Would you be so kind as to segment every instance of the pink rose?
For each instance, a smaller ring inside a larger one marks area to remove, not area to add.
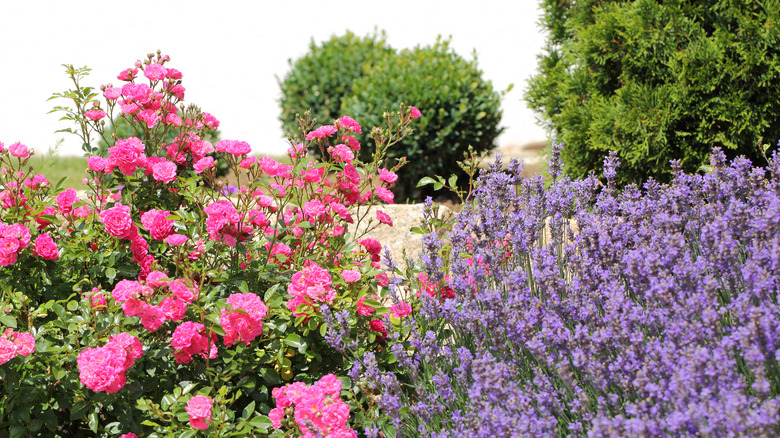
[[[20,158],[26,158],[30,157],[29,151],[26,145],[19,143],[14,143],[8,147],[9,153],[13,156]]]
[[[174,220],[170,219],[167,219],[170,214],[167,210],[159,210],[153,209],[142,214],[141,221],[145,229],[150,232],[152,238],[161,241],[165,239],[172,231]]]
[[[98,156],[91,156],[87,157],[87,161],[89,170],[97,172],[103,172],[109,164],[107,159]]]
[[[229,153],[236,156],[245,155],[251,153],[251,147],[248,143],[241,141],[233,141],[225,147],[225,152]]]
[[[384,201],[388,203],[392,204],[394,199],[394,195],[391,191],[384,187],[376,187],[374,190],[377,196]]]
[[[399,302],[399,303],[390,307],[391,312],[398,318],[403,318],[410,315],[412,312],[412,308],[408,303],[404,302]]]
[[[342,141],[344,141],[351,149],[355,151],[359,151],[360,149],[360,144],[357,139],[356,139],[352,136],[346,135],[342,137]]]
[[[120,73],[117,77],[117,79],[125,81],[130,81],[134,79],[136,77],[138,70],[137,68],[128,68]]]
[[[96,121],[101,119],[105,117],[106,115],[104,111],[100,110],[89,110],[84,113],[84,116],[92,120]]]
[[[304,213],[308,216],[310,220],[316,220],[320,216],[325,213],[326,209],[326,204],[320,201],[316,200],[312,200],[305,203],[303,207]]]
[[[33,254],[37,255],[44,259],[49,260],[55,260],[59,258],[59,254],[58,249],[56,244],[48,232],[47,233],[39,234],[35,241]]]
[[[147,159],[145,153],[145,145],[137,137],[130,137],[126,139],[118,139],[113,147],[108,149],[109,155],[108,159],[110,164],[119,168],[123,175],[130,175],[135,172],[137,167],[145,167]]]
[[[177,99],[183,99],[184,97],[185,88],[182,85],[178,84],[174,86],[173,86],[170,91]]]
[[[72,212],[72,207],[74,202],[78,201],[77,194],[76,190],[71,188],[64,191],[58,194],[57,197],[58,209],[60,214],[66,215]]]
[[[152,166],[152,170],[154,179],[158,181],[161,181],[167,184],[173,181],[176,177],[176,172],[177,168],[176,164],[167,160],[163,159]]]
[[[387,331],[384,327],[383,322],[380,320],[376,319],[369,322],[369,330],[379,333],[377,337],[379,340],[384,340],[387,335]]]
[[[177,79],[182,79],[183,76],[181,72],[174,68],[167,68],[166,71],[165,77],[170,79],[179,80]]]
[[[30,333],[26,333],[14,332],[12,335],[14,343],[16,347],[16,353],[21,356],[26,357],[33,353],[35,349],[35,339]]]
[[[220,122],[216,117],[209,113],[205,112],[202,113],[203,119],[203,123],[210,128],[215,130],[219,127],[220,123]]]
[[[328,151],[331,155],[335,162],[343,162],[349,164],[351,164],[354,159],[354,154],[351,149],[347,146],[343,144],[339,144],[332,147],[328,148]]]
[[[392,227],[393,223],[391,217],[382,211],[381,210],[377,210],[376,212],[376,216],[379,221]]]
[[[156,81],[165,78],[167,73],[167,69],[163,66],[159,64],[153,63],[148,65],[144,69],[144,76],[148,79],[152,81]]]
[[[189,239],[185,236],[180,234],[172,234],[167,237],[165,241],[170,245],[174,246],[178,246],[183,244]]]
[[[346,115],[335,121],[335,126],[342,127],[351,131],[355,133],[362,133],[361,126],[355,120],[350,117]]]
[[[206,170],[206,169],[210,168],[214,166],[214,159],[211,157],[205,157],[196,162],[193,166],[194,170],[199,174]]]
[[[141,111],[135,116],[138,120],[146,124],[148,128],[152,128],[157,125],[161,118],[161,117],[156,111],[149,109]]]
[[[378,169],[379,179],[381,181],[387,182],[388,184],[392,184],[396,182],[398,178],[397,174],[393,172],[383,168]]]
[[[421,112],[416,107],[410,106],[409,105],[410,113],[411,117],[414,119],[421,117]]]
[[[115,237],[126,239],[132,238],[133,222],[130,213],[130,208],[118,202],[115,206],[100,213],[100,219],[104,224],[106,232]]]
[[[307,134],[305,139],[308,141],[314,138],[324,138],[329,136],[337,132],[337,128],[331,125],[324,125],[312,131]]]
[[[179,115],[175,113],[168,113],[165,118],[165,122],[173,125],[177,127],[181,126],[183,121]]]
[[[357,281],[361,279],[361,274],[356,270],[345,270],[341,272],[341,276],[347,284],[348,283],[352,283]]]
[[[253,164],[257,161],[257,157],[251,156],[253,157],[248,157],[244,159],[239,163],[239,167],[245,169],[250,169]]]
[[[117,87],[109,87],[111,88],[106,88],[104,91],[104,97],[109,100],[114,100],[118,99],[121,95],[121,88]]]
[[[211,420],[211,412],[213,401],[211,398],[200,395],[196,395],[190,399],[186,408],[185,409],[190,417],[190,423],[193,428],[204,430],[208,428],[208,425]]]

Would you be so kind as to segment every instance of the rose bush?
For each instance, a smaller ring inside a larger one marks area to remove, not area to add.
[[[0,322],[9,328],[0,337],[0,427],[9,436],[164,436],[225,435],[308,433],[309,423],[290,423],[282,430],[267,414],[279,408],[276,390],[290,380],[326,395],[319,401],[295,399],[296,415],[316,405],[330,413],[322,426],[350,436],[350,405],[357,425],[377,414],[374,397],[355,388],[346,374],[352,357],[331,347],[325,338],[334,315],[362,312],[351,327],[350,354],[374,353],[383,364],[394,360],[385,345],[386,329],[399,321],[382,314],[404,314],[403,303],[387,295],[388,275],[380,263],[381,242],[348,232],[347,225],[368,222],[368,230],[393,223],[384,211],[370,218],[369,207],[394,200],[389,190],[402,163],[386,163],[386,150],[411,132],[410,125],[419,110],[402,105],[388,128],[372,128],[368,136],[376,143],[376,153],[369,163],[355,158],[352,149],[363,128],[347,115],[321,127],[303,126],[306,138],[288,149],[288,163],[251,155],[250,144],[226,139],[213,144],[205,140],[221,123],[194,105],[184,105],[183,73],[169,66],[170,58],[156,53],[120,72],[121,86],[106,84],[97,89],[81,85],[89,70],[66,67],[76,87],[53,97],[68,99],[71,105],[55,107],[77,126],[68,130],[81,138],[86,156],[84,182],[90,189],[81,194],[25,170],[31,149],[20,143],[0,147]],[[229,195],[215,174],[218,161],[227,166],[236,181],[237,191]],[[110,134],[114,119],[133,126],[133,135],[121,139]],[[324,162],[306,155],[310,145],[333,152]]]

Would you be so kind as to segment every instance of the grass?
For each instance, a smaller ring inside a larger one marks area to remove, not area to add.
[[[87,175],[86,171],[87,167],[86,159],[81,156],[59,156],[49,153],[45,154],[35,155],[28,160],[28,166],[31,170],[31,175],[41,174],[45,175],[48,181],[54,185],[63,178],[66,178],[62,186],[64,188],[72,188],[78,190],[86,190],[87,186],[82,183],[82,179]]]

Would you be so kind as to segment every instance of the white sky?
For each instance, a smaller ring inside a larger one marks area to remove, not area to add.
[[[168,66],[182,71],[187,103],[194,103],[220,119],[222,138],[248,141],[256,152],[280,153],[287,149],[277,117],[279,89],[276,76],[283,77],[289,69],[287,58],[296,59],[307,52],[311,38],[319,43],[349,30],[362,37],[376,28],[386,31],[388,44],[397,49],[434,44],[437,35],[452,36],[451,48],[468,60],[475,49],[484,78],[492,81],[496,90],[504,90],[512,82],[515,88],[502,100],[503,125],[507,128],[498,144],[522,144],[547,138],[522,98],[527,79],[536,71],[536,57],[545,42],[538,23],[540,11],[535,0],[431,1],[396,0],[391,2],[298,0],[289,2],[172,0],[134,1],[3,1],[0,16],[0,141],[7,145],[19,141],[39,151],[45,151],[64,138],[60,155],[82,154],[78,137],[53,131],[72,126],[47,112],[55,105],[66,105],[66,100],[46,101],[54,93],[70,88],[62,63],[93,68],[84,85],[96,87],[110,82],[120,86],[117,74],[150,52],[160,50],[172,58]]]

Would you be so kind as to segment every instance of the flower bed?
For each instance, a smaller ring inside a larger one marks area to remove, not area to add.
[[[740,159],[727,163],[721,150],[712,154],[712,173],[688,176],[677,169],[672,183],[615,188],[616,157],[605,161],[605,186],[593,176],[576,182],[561,176],[560,145],[554,145],[548,188],[541,177],[523,178],[521,163],[494,164],[463,193],[463,208],[452,221],[441,221],[428,201],[417,231],[422,234],[422,257],[402,269],[379,241],[350,231],[392,226],[392,217],[378,205],[394,201],[391,190],[399,163],[385,163],[385,151],[409,132],[419,109],[404,106],[386,117],[388,125],[366,133],[377,149],[372,163],[357,161],[354,152],[368,143],[358,122],[346,116],[319,127],[303,125],[304,141],[289,148],[290,165],[251,156],[248,143],[226,139],[213,144],[201,139],[219,126],[219,120],[194,106],[183,106],[182,73],[168,66],[169,58],[152,54],[118,76],[124,86],[102,85],[102,95],[81,83],[87,70],[68,67],[76,88],[57,96],[71,99],[72,107],[58,107],[75,125],[85,147],[85,196],[25,171],[31,151],[23,144],[0,145],[0,324],[0,430],[11,436],[359,436],[774,436],[780,433],[778,352],[780,269],[780,155],[776,152],[763,168]],[[106,139],[107,149],[92,144],[106,132],[104,122],[121,117],[133,125],[137,136]],[[222,193],[215,181],[215,165],[224,161],[237,181],[235,194]],[[311,142],[323,152],[318,160],[304,154]]]

